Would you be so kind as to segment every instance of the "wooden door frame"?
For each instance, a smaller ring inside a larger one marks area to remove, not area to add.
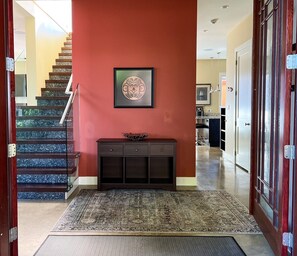
[[[8,158],[8,143],[16,143],[15,106],[15,89],[14,72],[6,71],[6,57],[14,58],[13,25],[13,4],[12,0],[3,0],[0,6],[0,33],[1,37],[0,44],[0,119],[2,123],[2,129],[0,129],[0,167],[0,220],[0,256],[14,256],[18,255],[17,240],[10,243],[9,238],[9,230],[13,227],[17,227],[17,195],[16,172],[16,157]]]
[[[293,0],[283,0],[278,3],[282,5],[283,13],[280,23],[281,33],[277,36],[283,40],[279,40],[274,51],[278,48],[280,51],[280,60],[278,64],[280,68],[279,81],[282,86],[279,97],[280,97],[280,109],[286,109],[289,111],[284,111],[284,115],[280,115],[279,124],[281,137],[280,135],[279,139],[279,187],[280,191],[279,200],[280,205],[279,210],[279,229],[277,233],[277,237],[273,237],[273,231],[268,228],[271,225],[264,213],[258,207],[255,199],[256,193],[255,193],[257,178],[257,167],[258,163],[257,154],[257,136],[258,132],[257,128],[259,124],[258,113],[260,110],[258,106],[260,99],[258,92],[258,68],[260,64],[260,59],[258,54],[260,47],[257,35],[259,34],[258,13],[260,9],[259,0],[254,0],[254,6],[253,49],[253,60],[252,81],[253,85],[252,104],[252,129],[251,164],[251,175],[250,198],[250,213],[254,215],[256,214],[260,216],[261,222],[258,223],[274,252],[278,255],[286,255],[288,249],[281,244],[282,238],[282,233],[288,231],[288,193],[289,177],[288,173],[289,167],[289,160],[284,159],[283,154],[283,146],[290,144],[290,132],[287,130],[290,123],[290,99],[291,77],[291,72],[286,69],[286,56],[292,52],[292,41],[293,19]],[[286,43],[282,45],[284,38]]]

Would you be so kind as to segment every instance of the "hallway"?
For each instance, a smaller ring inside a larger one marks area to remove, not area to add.
[[[249,174],[237,167],[231,162],[221,158],[221,152],[218,148],[200,147],[196,147],[196,165],[198,184],[197,189],[202,190],[215,190],[220,189],[225,190],[239,199],[244,205],[248,206],[249,195]],[[70,201],[66,202],[47,202],[43,203],[19,201],[19,256],[32,256],[46,237],[54,225],[68,205]],[[233,235],[247,255],[273,255],[273,254],[266,241],[262,235]],[[190,188],[177,188],[184,190]]]

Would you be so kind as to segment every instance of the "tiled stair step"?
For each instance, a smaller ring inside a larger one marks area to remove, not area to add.
[[[76,167],[65,169],[67,168],[19,168],[17,169],[17,173],[20,175],[26,175],[24,174],[33,175],[40,175],[57,174],[55,175],[62,174],[67,174],[71,175],[76,172]]]
[[[46,115],[44,116],[51,115],[58,116],[62,116],[65,106],[19,106],[18,108],[17,106],[18,112],[18,114],[22,116],[39,116]]]
[[[44,96],[63,96],[67,95],[65,93],[66,87],[60,87],[56,88],[41,88],[41,95]]]
[[[69,140],[63,139],[62,140],[58,139],[33,139],[29,138],[27,139],[19,140],[18,138],[17,143],[17,152],[20,153],[24,153],[28,152],[37,153],[48,152],[46,153],[57,152],[62,153],[69,152],[73,152],[74,150],[74,144],[73,140]]]
[[[73,72],[50,72],[49,74],[49,78],[52,80],[67,80],[68,78],[68,81],[70,77],[72,73]]]
[[[73,134],[72,129],[67,129],[67,131],[65,127],[33,127],[31,128],[26,127],[22,128],[17,128],[16,131],[16,135],[17,139],[25,139],[29,138],[36,139],[42,138],[55,139],[71,139],[73,138]]]
[[[62,87],[66,88],[67,85],[69,81],[69,79],[62,79],[64,80],[58,79],[60,80],[47,80],[45,81],[46,87],[47,88],[51,88]]]
[[[56,65],[72,65],[72,59],[56,59]]]
[[[64,53],[72,53],[72,46],[65,46],[61,48],[63,54]]]
[[[46,97],[42,96],[38,96],[37,98],[36,96],[37,101],[37,105],[40,106],[49,106],[47,105],[54,106],[65,106],[67,103],[69,96],[52,96]]]
[[[72,59],[72,53],[59,53],[59,58],[62,59]]]
[[[45,184],[23,183],[24,184],[19,183],[18,186],[18,192],[66,192],[67,190],[67,183],[63,184]],[[17,197],[20,199],[31,199],[29,198],[23,198],[19,196]],[[43,199],[41,198],[31,198],[34,199]],[[59,198],[53,198],[55,199],[59,199]]]
[[[23,168],[27,167],[34,168],[59,168],[74,167],[75,165],[75,158],[79,157],[79,154],[73,153],[67,153],[67,159],[66,157],[66,153],[17,153],[17,168]]]
[[[72,40],[68,40],[67,42],[64,42],[64,46],[72,46]]]
[[[53,65],[53,72],[72,72],[72,65]]]
[[[62,126],[59,124],[61,117],[62,116],[18,116],[16,120],[16,127],[57,127]],[[71,125],[71,122],[68,122],[68,125]]]

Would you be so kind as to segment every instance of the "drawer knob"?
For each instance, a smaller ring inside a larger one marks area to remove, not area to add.
[[[140,151],[138,150],[140,149],[135,149],[136,152]]]
[[[108,150],[111,152],[113,152],[113,149],[111,148]]]

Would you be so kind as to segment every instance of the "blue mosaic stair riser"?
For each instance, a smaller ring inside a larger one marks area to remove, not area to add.
[[[37,101],[37,106],[65,106],[67,103],[68,99],[63,100],[47,99],[41,99]]]
[[[50,90],[46,91],[42,91],[42,96],[47,96],[45,97],[52,96],[66,96],[65,91],[66,90],[53,91]]]
[[[50,109],[52,108],[44,109],[38,109],[34,108],[30,109],[26,108],[27,109],[21,109],[23,108],[19,107],[17,112],[19,116],[54,116],[62,116],[64,109]]]
[[[56,61],[56,65],[62,66],[66,65],[67,66],[72,65],[72,62],[69,58],[69,61]]]
[[[69,75],[51,75],[49,76],[50,80],[67,80],[68,81],[70,77]]]
[[[25,139],[30,138],[34,139],[38,138],[43,139],[66,139],[66,134],[68,139],[72,139],[73,137],[73,133],[68,131],[67,135],[66,132],[67,131],[17,131],[17,138],[20,139]]]
[[[68,178],[67,174],[46,174],[36,175],[24,174],[20,174],[22,175],[17,175],[17,183],[33,183],[52,184],[67,184]]]
[[[25,200],[46,200],[44,201],[51,200],[49,201],[56,200],[64,200],[65,198],[65,193],[63,192],[18,192],[18,199]]]
[[[66,157],[66,153],[65,155],[65,158],[50,158],[50,156],[47,158],[17,158],[17,167],[20,168],[45,168],[65,168],[67,167],[67,163],[68,161],[68,167],[70,168],[75,166],[75,161],[74,159],[70,159],[67,161]]]
[[[71,60],[71,56],[65,55],[63,56],[59,56],[60,59],[64,59]]]
[[[64,49],[63,48],[62,53],[72,53],[72,50],[70,49]]]
[[[29,152],[36,153],[45,153],[43,152],[52,153],[58,153],[73,152],[74,150],[73,144],[68,143],[68,146],[66,143],[62,144],[63,143],[55,144],[39,144],[35,143],[37,144],[17,144],[17,152],[20,153],[25,153]]]
[[[46,88],[65,88],[67,85],[67,81],[66,83],[62,83],[54,81],[50,81],[52,82],[47,82],[46,84]]]
[[[53,72],[72,72],[72,68],[67,68],[67,66],[63,67],[63,65],[60,65],[59,67],[55,67],[53,68]]]
[[[16,125],[17,129],[19,127],[57,127],[61,126],[59,124],[60,118],[58,119],[34,119],[34,116],[32,116],[32,119],[21,120],[17,119],[16,121]],[[68,125],[72,125],[71,123]]]
[[[67,163],[66,159],[56,159],[46,158],[42,159],[38,158],[17,158],[17,167],[20,168],[32,167],[33,168],[66,168],[67,166],[66,162]]]

